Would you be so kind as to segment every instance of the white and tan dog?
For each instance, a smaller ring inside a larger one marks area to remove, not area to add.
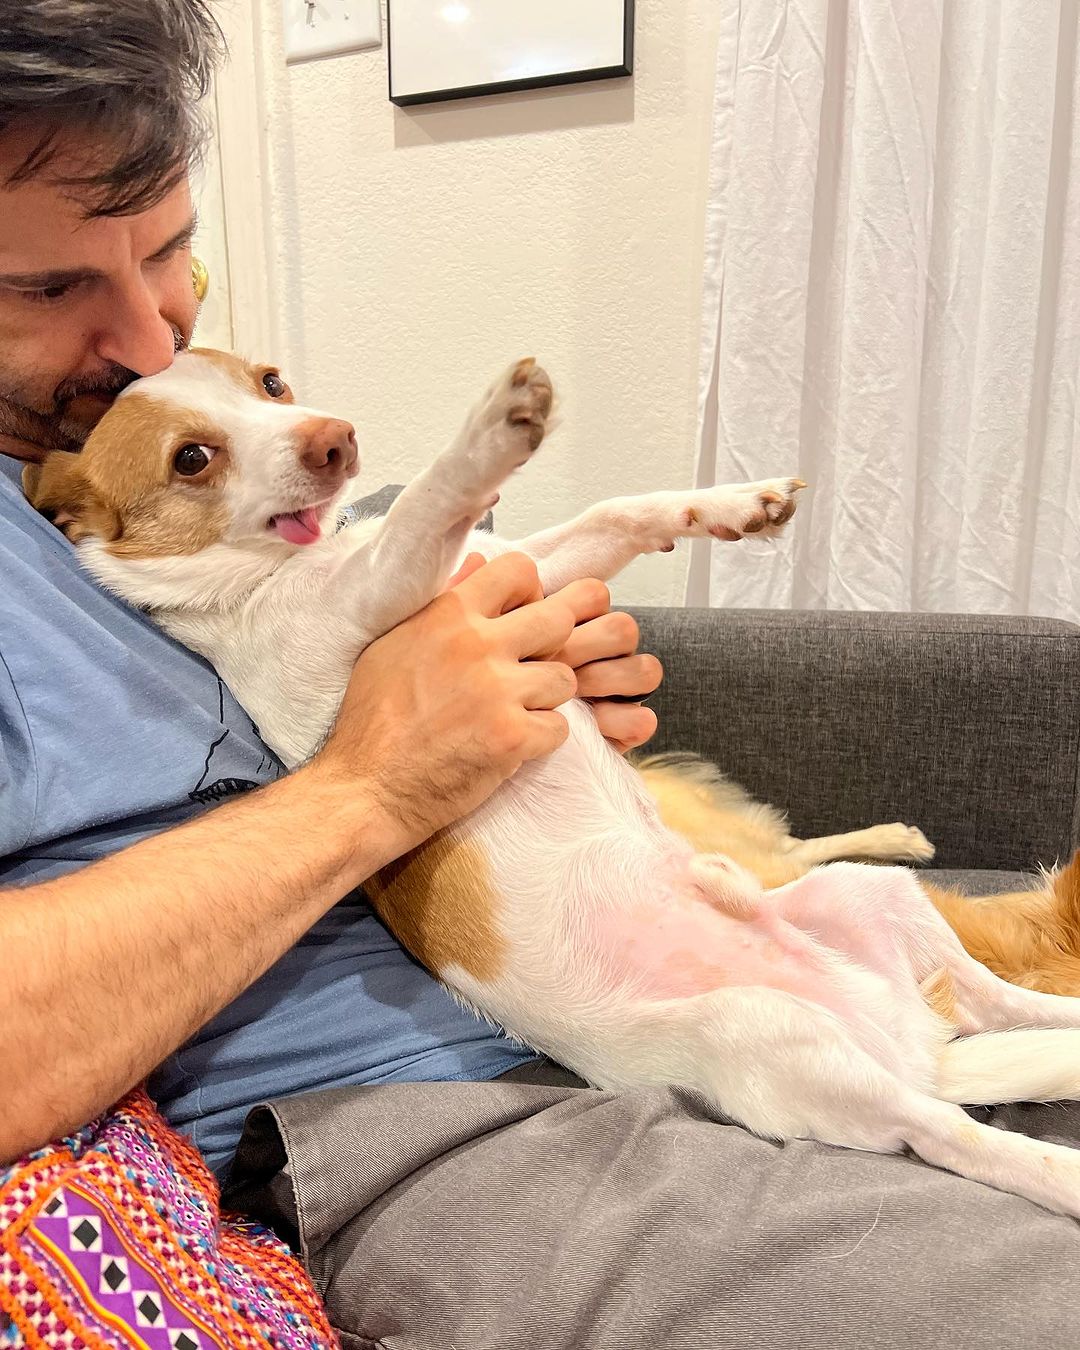
[[[1080,1218],[1080,1152],[981,1126],[957,1105],[1080,1095],[1080,1001],[1013,988],[969,957],[907,871],[836,862],[770,892],[721,855],[699,854],[661,823],[639,776],[603,742],[586,707],[570,703],[570,740],[546,760],[529,763],[485,805],[370,881],[373,900],[399,938],[465,1002],[600,1087],[690,1084],[754,1132],[887,1152],[909,1148],[933,1163]],[[511,472],[527,460],[542,439],[553,396],[546,375],[530,360],[510,368],[470,415],[457,439],[398,498],[385,519],[332,530],[358,460],[351,426],[295,405],[278,373],[219,353],[193,352],[122,394],[78,456],[56,454],[26,472],[27,496],[69,534],[88,570],[214,664],[285,762],[293,767],[314,753],[331,725],[358,652],[440,592],[467,547],[491,555],[512,546],[473,529]],[[679,536],[774,534],[792,514],[798,480],[778,479],[695,492],[668,492],[602,503],[573,521],[512,545],[534,556],[547,591],[583,576],[609,578],[642,552],[670,549]]]

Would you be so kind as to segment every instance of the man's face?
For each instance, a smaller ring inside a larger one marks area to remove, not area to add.
[[[182,183],[157,205],[135,216],[87,218],[82,204],[54,179],[93,168],[95,148],[70,136],[40,175],[13,187],[6,182],[37,138],[14,132],[0,139],[0,447],[18,454],[18,447],[4,436],[48,447],[76,449],[119,389],[136,377],[162,371],[190,338],[197,310],[191,279],[190,242],[194,221],[188,184]]]

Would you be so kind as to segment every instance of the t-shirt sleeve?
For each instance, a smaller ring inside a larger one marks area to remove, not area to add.
[[[32,737],[24,710],[6,663],[0,654],[0,858],[13,854],[24,846],[31,834],[36,813],[37,779]]]

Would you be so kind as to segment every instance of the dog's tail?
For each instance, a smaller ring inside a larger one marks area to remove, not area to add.
[[[1054,899],[1054,910],[1061,941],[1072,956],[1080,957],[1080,849],[1078,849],[1067,866],[1053,872],[1047,881]]]
[[[1018,1029],[976,1035],[950,1042],[944,1049],[940,1063],[937,1095],[945,1101],[966,1106],[991,1105],[1027,1101],[1080,1100],[1080,1030],[1040,1029]]]

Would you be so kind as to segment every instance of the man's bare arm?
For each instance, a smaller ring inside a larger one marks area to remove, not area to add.
[[[0,1162],[78,1127],[112,1103],[256,979],[344,894],[391,858],[396,836],[359,782],[349,791],[327,786],[306,770],[68,876],[24,889],[0,893],[0,941],[8,973],[0,986]]]

